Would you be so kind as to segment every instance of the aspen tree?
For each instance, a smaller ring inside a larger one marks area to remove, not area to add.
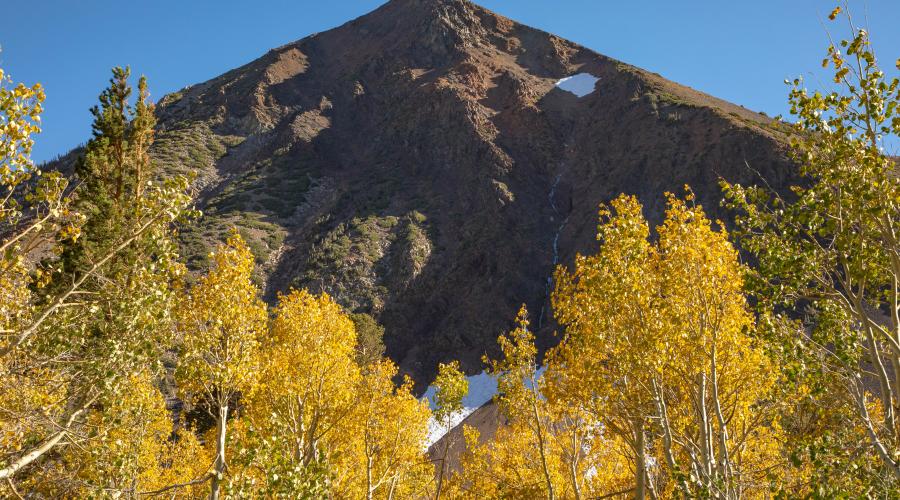
[[[215,437],[215,459],[210,478],[210,499],[219,498],[223,481],[227,472],[227,429],[230,411],[240,395],[251,391],[260,379],[259,350],[260,338],[265,334],[268,319],[265,304],[259,299],[259,292],[251,280],[255,260],[241,237],[234,232],[225,244],[210,256],[212,263],[208,274],[200,278],[180,303],[178,329],[181,336],[182,357],[177,372],[185,396],[205,408],[216,423]]]
[[[249,441],[242,441],[241,472],[234,482],[244,484],[254,478],[255,470],[265,471],[255,479],[260,487],[274,491],[289,491],[293,488],[315,491],[334,488],[334,483],[342,481],[339,473],[331,477],[328,472],[333,460],[339,460],[349,436],[350,419],[355,406],[354,393],[359,384],[360,372],[355,360],[355,334],[353,322],[328,295],[314,296],[304,290],[281,295],[267,334],[261,338],[259,349],[260,379],[248,394],[241,432]]]
[[[655,272],[658,250],[649,242],[649,227],[641,212],[641,206],[634,197],[621,196],[612,202],[611,208],[601,207],[598,240],[603,243],[595,256],[576,256],[575,269],[570,275],[565,269],[558,270],[553,298],[554,309],[560,323],[566,327],[567,336],[560,350],[573,350],[565,357],[572,362],[564,375],[568,390],[580,395],[587,409],[609,432],[628,446],[633,469],[633,485],[635,498],[646,498],[658,481],[648,463],[651,422],[656,413],[655,399],[650,391],[654,375],[662,371],[664,340],[659,333],[662,313],[659,307],[659,274]]]
[[[836,7],[829,18],[845,20],[851,37],[829,45],[821,66],[830,70],[834,89],[826,92],[808,90],[800,78],[790,81],[790,112],[797,121],[782,127],[789,137],[802,181],[785,197],[764,188],[738,186],[723,182],[727,204],[736,211],[741,245],[759,261],[751,282],[761,312],[774,318],[772,326],[788,323],[783,311],[801,309],[807,313],[805,325],[794,325],[790,334],[777,336],[784,363],[796,368],[794,380],[808,398],[818,398],[823,419],[841,413],[866,435],[868,460],[858,460],[846,452],[856,447],[858,432],[847,433],[847,422],[816,430],[821,437],[802,461],[810,460],[822,480],[839,481],[844,477],[855,489],[868,482],[875,496],[895,496],[900,482],[900,384],[900,226],[900,185],[896,160],[885,153],[900,134],[900,79],[887,77],[879,65],[868,33],[849,14]],[[817,412],[813,404],[806,409]]]
[[[599,236],[601,248],[597,256],[578,256],[574,272],[559,270],[554,302],[560,322],[566,326],[567,337],[550,360],[557,393],[582,400],[586,411],[616,439],[628,445],[634,464],[634,493],[636,497],[675,494],[736,498],[767,494],[771,482],[787,463],[779,443],[782,434],[769,399],[778,374],[759,342],[749,334],[755,326],[742,290],[743,270],[725,232],[714,230],[701,209],[669,194],[665,222],[657,228],[658,242],[652,244],[640,204],[633,197],[621,196],[612,203],[613,211],[602,209]]]
[[[554,499],[556,489],[549,427],[554,425],[548,416],[546,401],[539,394],[537,363],[537,350],[534,344],[534,336],[528,329],[528,314],[524,304],[516,316],[516,329],[498,339],[502,355],[502,359],[493,361],[485,359],[489,366],[489,373],[497,378],[499,395],[497,401],[505,415],[512,421],[522,423],[527,432],[519,435],[533,437],[529,441],[534,445],[538,454],[538,464],[543,480],[543,494],[550,500]]]
[[[465,376],[459,369],[459,363],[455,361],[450,363],[441,363],[438,368],[438,374],[434,382],[436,388],[434,417],[443,428],[448,438],[443,440],[443,444],[438,461],[438,476],[435,494],[436,500],[440,498],[444,484],[444,480],[449,471],[448,457],[450,449],[454,443],[452,443],[449,434],[453,427],[454,416],[463,410],[463,399],[468,392],[468,382]]]
[[[348,456],[352,461],[346,468],[364,472],[363,481],[353,481],[365,488],[353,488],[347,491],[347,496],[364,497],[369,500],[376,498],[409,498],[422,496],[434,470],[427,463],[423,447],[427,435],[430,412],[426,401],[419,401],[412,395],[413,383],[407,378],[399,388],[392,382],[398,371],[391,361],[383,360],[371,366],[363,376],[357,389],[352,434],[353,438]]]

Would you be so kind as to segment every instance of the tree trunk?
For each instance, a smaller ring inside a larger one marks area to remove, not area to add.
[[[537,396],[532,388],[532,400],[531,403],[536,429],[543,473],[547,488],[547,496],[548,500],[555,500],[555,494],[553,485],[549,470],[547,459],[547,454],[542,424],[539,412],[537,406]],[[536,383],[533,376],[531,378],[532,387],[536,387]]]
[[[443,480],[447,464],[447,460],[450,444],[450,430],[449,419],[447,427],[448,429],[444,439],[444,447],[440,463],[440,468],[435,496],[435,500],[439,500],[441,492]]]
[[[883,425],[888,431],[893,441],[896,429],[895,422],[895,417],[893,412],[894,406],[894,401],[893,394],[888,376],[883,362],[881,353],[876,340],[871,326],[864,322],[863,327],[865,331],[870,356],[870,360],[879,381],[882,396],[883,418]]]
[[[9,479],[21,469],[25,467],[41,457],[59,443],[67,434],[69,430],[63,430],[58,432],[48,439],[40,446],[27,453],[17,460],[12,463],[4,469],[0,469],[0,479]]]
[[[58,445],[68,433],[77,418],[89,408],[98,397],[92,398],[79,409],[71,414],[63,426],[62,424],[62,429],[49,438],[39,446],[26,453],[18,459],[13,461],[4,468],[0,470],[0,479],[11,479],[18,471],[34,462]]]
[[[664,393],[658,382],[654,378],[652,386],[654,390],[655,399],[657,408],[658,417],[663,433],[663,454],[671,474],[677,474],[678,482],[684,496],[691,497],[691,492],[685,476],[685,471],[681,470],[674,456],[671,426],[668,416]]]
[[[367,490],[367,500],[372,500],[373,498],[372,474],[373,462],[372,456],[367,456],[366,478]]]
[[[703,483],[708,486],[711,492],[715,482],[714,475],[715,471],[712,444],[711,427],[707,409],[707,376],[705,372],[701,372],[698,376],[697,388],[698,406],[697,424],[700,432],[702,464],[702,472],[704,477],[700,478]]]
[[[726,420],[721,405],[719,395],[716,346],[713,344],[711,352],[711,393],[713,400],[712,402],[719,429],[719,441],[718,466],[724,490],[724,495],[727,499],[733,497],[732,484],[732,470],[731,457],[728,449],[729,441],[729,435]]]
[[[392,478],[390,488],[388,496],[388,500],[393,500],[397,482],[400,476],[396,475]]]
[[[211,483],[210,500],[218,500],[220,491],[221,482],[224,476],[226,464],[225,457],[225,443],[228,408],[227,404],[220,406],[217,422],[217,439],[216,443],[217,449],[217,453],[214,468],[214,472]]]
[[[572,432],[572,458],[570,466],[570,472],[575,500],[582,500],[578,476],[578,466],[581,450],[579,443],[577,431],[573,429]]]
[[[642,419],[635,419],[634,424],[636,461],[635,472],[635,480],[636,484],[635,491],[635,500],[644,500],[646,497],[647,484],[646,477],[646,461],[644,431],[644,425]]]

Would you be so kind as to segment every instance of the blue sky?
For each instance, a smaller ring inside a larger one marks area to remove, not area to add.
[[[48,93],[43,132],[38,138],[33,158],[42,162],[83,142],[90,135],[90,108],[114,65],[130,65],[135,73],[147,75],[154,98],[215,76],[250,61],[274,47],[338,25],[378,7],[384,0],[256,0],[249,2],[198,0],[129,1],[97,0],[34,0],[27,9],[17,9],[16,16],[0,20],[0,65],[18,81],[43,83]],[[678,82],[770,115],[785,114],[785,78],[805,75],[811,86],[819,87],[819,64],[827,44],[823,21],[838,0],[621,0],[480,0],[479,4],[519,21],[571,39],[604,54],[647,69]],[[884,67],[889,69],[900,54],[900,0],[850,0],[854,15],[869,27]],[[0,0],[0,11],[9,12],[3,5],[14,0]]]

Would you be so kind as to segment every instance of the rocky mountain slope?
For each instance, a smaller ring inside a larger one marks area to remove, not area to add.
[[[528,304],[543,348],[554,344],[554,325],[548,304],[549,278],[556,263],[569,263],[577,252],[594,251],[597,205],[622,192],[639,195],[652,221],[660,220],[664,193],[690,184],[711,215],[722,217],[718,179],[784,185],[787,161],[782,143],[768,118],[677,84],[536,29],[526,27],[463,0],[392,0],[377,10],[337,28],[275,49],[249,64],[161,99],[154,158],[169,171],[196,173],[204,219],[184,230],[183,241],[192,266],[199,268],[209,247],[235,225],[249,240],[259,263],[259,279],[269,298],[293,286],[328,292],[351,310],[371,314],[385,325],[388,354],[421,384],[428,384],[439,361],[459,358],[470,373],[480,371],[482,353],[496,354],[496,336],[510,325],[520,303]],[[561,78],[587,73],[598,79],[593,91],[582,97],[555,86]]]

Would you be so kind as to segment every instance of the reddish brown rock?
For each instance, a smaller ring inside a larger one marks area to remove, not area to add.
[[[542,348],[556,343],[547,297],[547,281],[556,263],[569,264],[576,253],[594,251],[597,205],[622,192],[639,195],[652,222],[661,219],[664,191],[677,191],[689,183],[712,216],[728,219],[720,206],[719,177],[751,184],[762,176],[775,187],[785,185],[787,166],[783,144],[766,117],[674,83],[539,30],[523,26],[463,0],[394,0],[360,19],[273,50],[249,64],[164,98],[159,108],[160,128],[155,157],[168,171],[195,171],[205,218],[184,232],[185,248],[194,267],[202,265],[206,247],[236,224],[251,242],[269,298],[291,286],[327,291],[348,307],[375,314],[386,328],[387,353],[421,383],[429,383],[438,362],[458,358],[470,373],[480,370],[480,356],[497,354],[496,336],[509,326],[520,304],[529,305]],[[593,93],[581,98],[554,86],[560,78],[585,72],[600,78]]]

